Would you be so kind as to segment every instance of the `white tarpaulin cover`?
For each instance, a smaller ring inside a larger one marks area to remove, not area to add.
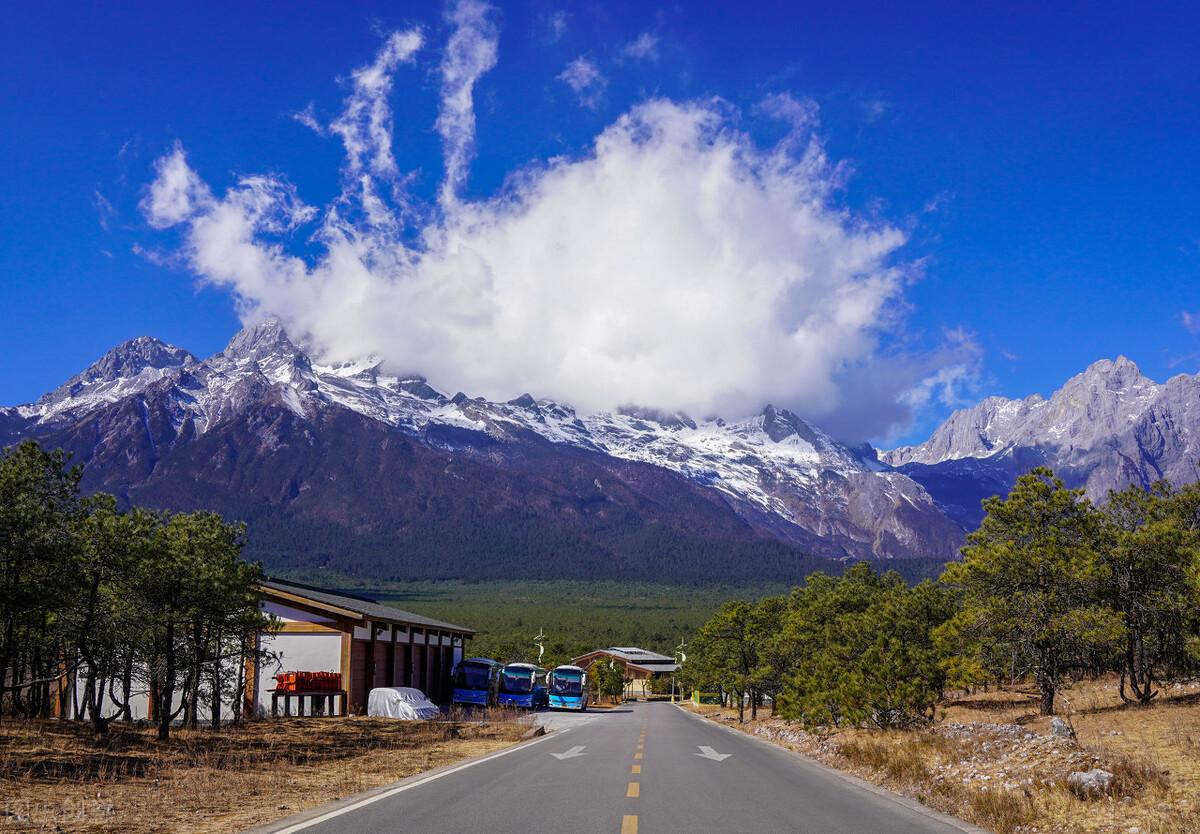
[[[406,687],[381,687],[372,689],[369,694],[367,715],[374,717],[386,717],[407,720],[428,720],[440,716],[440,709],[434,704],[418,689]]]

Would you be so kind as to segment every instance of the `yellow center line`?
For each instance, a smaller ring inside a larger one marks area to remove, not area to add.
[[[637,764],[631,766],[631,774],[641,774],[641,765],[635,765]]]
[[[638,752],[634,755],[635,760],[639,760],[643,759],[643,754],[642,752]]]
[[[628,784],[627,795],[628,798],[635,798],[640,796],[640,782],[631,782]]]
[[[638,830],[638,817],[635,815],[624,815],[622,821],[621,834],[637,834]]]

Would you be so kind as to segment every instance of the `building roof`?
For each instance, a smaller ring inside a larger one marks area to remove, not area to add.
[[[675,658],[650,651],[634,647],[610,647],[610,648],[602,650],[619,658],[627,659],[634,662],[668,662],[673,663]]]
[[[301,583],[269,577],[260,583],[260,588],[270,596],[273,590],[278,595],[296,597],[329,609],[333,609],[350,619],[359,619],[449,631],[471,636],[476,632],[472,629],[426,617],[394,607],[381,604],[371,598],[345,592],[336,592]]]
[[[613,657],[633,666],[652,672],[672,672],[677,670],[678,666],[674,658],[650,651],[635,647],[611,647],[593,651],[572,660],[573,664],[580,665],[581,660],[598,655],[604,655]]]

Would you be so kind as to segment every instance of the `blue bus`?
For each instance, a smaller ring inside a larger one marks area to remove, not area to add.
[[[498,701],[501,706],[508,705],[534,710],[547,704],[547,695],[544,682],[545,670],[529,663],[517,663],[505,664],[500,673]]]
[[[548,704],[549,708],[586,711],[589,698],[587,675],[582,668],[572,665],[560,665],[550,672],[547,678]]]
[[[453,671],[453,683],[452,704],[490,706],[496,704],[500,673],[503,664],[488,658],[472,658],[461,661]]]

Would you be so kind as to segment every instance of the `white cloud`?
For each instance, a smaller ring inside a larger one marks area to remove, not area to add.
[[[581,56],[568,64],[564,70],[559,74],[558,79],[567,84],[576,95],[581,105],[594,110],[599,103],[600,96],[606,84],[606,80],[594,63],[586,58]]]
[[[1200,312],[1191,312],[1184,310],[1179,315],[1180,322],[1188,332],[1194,335],[1200,334]]]
[[[954,387],[954,371],[935,379],[937,367],[962,362],[963,348],[954,336],[941,351],[921,354],[903,342],[904,288],[915,268],[894,260],[906,237],[898,227],[850,211],[835,201],[841,176],[815,135],[815,109],[802,103],[785,106],[789,136],[773,147],[761,147],[737,127],[737,109],[720,100],[642,102],[604,128],[586,152],[516,171],[503,191],[487,200],[450,199],[415,222],[405,197],[382,187],[396,179],[386,98],[393,70],[420,45],[414,32],[391,37],[375,61],[354,74],[354,89],[333,128],[346,146],[345,194],[328,207],[312,241],[320,254],[304,259],[288,253],[286,236],[316,214],[278,177],[246,177],[218,197],[197,176],[178,147],[159,160],[141,207],[152,226],[181,228],[181,257],[203,280],[232,290],[246,319],[275,314],[316,357],[334,361],[376,353],[392,373],[424,373],[439,387],[505,400],[526,391],[573,404],[584,412],[630,404],[736,418],[772,402],[821,421],[843,436],[875,436],[908,419],[923,388],[931,399]],[[469,86],[490,64],[482,13],[453,19],[468,43],[456,82],[444,84],[442,110],[455,124],[443,134],[450,188],[465,171],[474,137]]]
[[[563,11],[559,10],[551,14],[548,20],[547,31],[547,40],[552,43],[559,41],[565,36],[568,30],[567,14]]]
[[[354,70],[351,76],[351,94],[347,97],[343,112],[327,129],[341,139],[346,151],[346,175],[350,181],[365,174],[388,181],[395,181],[399,174],[391,146],[392,118],[388,101],[392,88],[394,71],[400,64],[412,62],[424,39],[418,30],[396,32],[390,35],[372,63]]]
[[[637,61],[649,60],[653,61],[658,59],[659,37],[651,32],[643,32],[633,41],[622,47],[619,53],[619,58]]]
[[[94,190],[93,203],[97,212],[98,223],[103,231],[110,232],[110,221],[115,217],[117,213],[115,208],[112,204],[99,190]]]
[[[151,225],[157,228],[166,228],[188,221],[199,211],[212,208],[214,202],[208,187],[188,165],[182,146],[178,142],[172,152],[156,160],[154,164],[156,175],[141,203],[141,208]]]
[[[473,103],[473,90],[478,79],[496,64],[498,34],[494,25],[488,18],[490,8],[478,0],[459,0],[447,17],[454,27],[441,64],[442,88],[441,109],[435,126],[443,142],[446,176],[439,198],[444,206],[457,201],[457,191],[466,179],[467,166],[474,152],[475,122]]]
[[[864,121],[868,124],[872,124],[880,120],[888,113],[891,108],[891,104],[885,99],[877,97],[860,100],[859,105]]]
[[[310,102],[303,110],[295,112],[291,114],[292,118],[299,123],[307,127],[322,136],[326,135],[327,131],[325,127],[316,117],[314,104]]]
[[[814,126],[818,122],[819,111],[816,103],[810,100],[798,99],[787,93],[776,93],[768,96],[760,102],[759,109],[763,112],[772,117],[788,123],[797,131],[796,136],[803,136],[803,129]]]

